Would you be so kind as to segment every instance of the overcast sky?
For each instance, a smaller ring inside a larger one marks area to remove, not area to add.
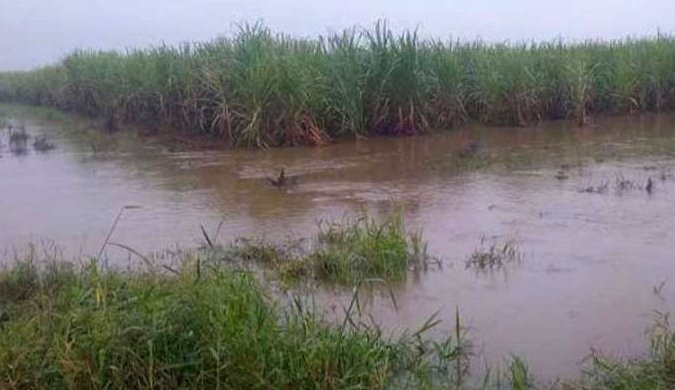
[[[631,35],[655,34],[659,29],[663,32],[675,32],[675,0],[389,0],[119,0],[0,0],[0,70],[28,68],[58,61],[65,54],[77,48],[118,48],[209,39],[232,31],[235,22],[262,20],[272,29],[302,36],[315,35],[357,24],[367,26],[379,18],[387,18],[395,28],[420,26],[423,35],[460,38],[481,38],[492,41],[513,40],[546,40],[558,37],[572,40],[588,38],[616,38]]]

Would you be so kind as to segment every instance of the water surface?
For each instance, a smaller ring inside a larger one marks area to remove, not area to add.
[[[437,311],[444,322],[435,332],[451,332],[457,307],[481,356],[493,363],[512,353],[522,356],[538,377],[572,376],[592,348],[629,357],[646,352],[644,332],[655,310],[672,310],[675,239],[675,177],[675,116],[652,116],[599,119],[593,127],[578,128],[567,122],[555,122],[522,129],[472,127],[468,130],[410,138],[384,138],[343,142],[320,148],[296,148],[259,151],[243,150],[173,153],[159,146],[129,148],[113,153],[97,153],[69,121],[11,117],[11,109],[4,108],[5,116],[15,127],[24,123],[29,134],[49,134],[58,148],[43,154],[29,148],[24,154],[9,149],[7,132],[2,130],[0,154],[0,244],[1,248],[16,248],[45,239],[53,240],[70,253],[95,254],[117,213],[125,204],[141,207],[126,211],[112,238],[145,253],[174,245],[189,246],[200,243],[200,223],[212,230],[222,220],[222,241],[243,235],[264,235],[273,239],[308,236],[315,231],[316,220],[341,217],[346,211],[366,208],[376,214],[403,206],[408,225],[423,229],[431,252],[444,259],[444,269],[411,276],[405,284],[394,287],[397,310],[386,294],[374,294],[369,308],[377,320],[394,329],[415,328]],[[499,242],[514,240],[523,256],[522,262],[489,274],[464,268],[464,261],[480,244],[482,238]],[[281,167],[299,178],[299,185],[286,190],[271,188],[264,181]],[[472,141],[482,146],[478,154],[470,158],[458,158],[458,149]],[[321,298],[329,304],[347,300],[345,292]],[[607,183],[607,192],[600,194],[583,191]],[[643,190],[649,178],[656,184],[651,194]],[[126,254],[110,249],[110,258],[126,258]],[[628,180],[631,188],[620,189],[617,182]],[[665,281],[659,297],[653,287]]]

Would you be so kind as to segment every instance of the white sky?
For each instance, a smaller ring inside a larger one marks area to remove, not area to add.
[[[632,35],[655,34],[659,28],[663,32],[675,32],[675,0],[445,0],[237,0],[0,0],[0,70],[24,69],[57,61],[65,54],[77,48],[120,48],[151,45],[163,41],[169,43],[210,39],[233,30],[233,23],[261,19],[273,30],[304,36],[318,34],[355,25],[370,26],[377,18],[387,18],[394,28],[413,28],[419,25],[423,34],[440,37],[469,38],[479,37],[489,41],[516,40],[546,40],[559,37],[571,40],[590,38],[617,38]]]

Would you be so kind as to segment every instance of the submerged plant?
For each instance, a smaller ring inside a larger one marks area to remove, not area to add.
[[[405,229],[402,217],[398,214],[387,216],[383,221],[377,221],[364,214],[345,217],[341,222],[321,222],[317,239],[316,246],[308,258],[317,278],[341,282],[351,282],[362,279],[379,278],[389,281],[404,279],[410,267],[420,267],[427,261],[426,247],[419,233],[410,235]]]
[[[638,186],[636,182],[630,179],[625,178],[625,177],[622,173],[618,173],[615,177],[615,180],[614,185],[616,190],[620,192],[623,191],[631,190],[637,188]]]
[[[522,256],[514,241],[509,240],[500,244],[496,240],[488,243],[486,238],[482,236],[479,248],[474,251],[465,262],[466,268],[473,268],[481,271],[497,269],[501,268],[507,264],[520,261]]]
[[[10,130],[9,133],[9,141],[11,145],[15,145],[24,144],[27,142],[30,137],[30,135],[24,130],[26,129],[19,129],[15,130]]]
[[[32,145],[35,150],[41,152],[45,152],[54,149],[55,147],[54,143],[49,140],[46,136],[37,136],[33,141]]]
[[[22,155],[27,153],[28,149],[28,140],[30,137],[23,127],[19,129],[10,129],[8,133],[9,143],[9,148],[11,153],[15,155]]]
[[[281,244],[274,243],[264,239],[239,238],[226,248],[224,258],[228,260],[235,260],[245,266],[251,263],[261,265],[278,273],[283,280],[290,281],[294,281],[304,277],[310,276],[310,271],[305,256],[302,240],[295,241],[291,241]]]
[[[638,181],[633,179],[627,178],[622,173],[618,173],[615,175],[614,186],[615,190],[619,193],[635,190],[644,191],[651,195],[656,188],[656,182],[652,177],[648,177],[647,180],[642,183]],[[667,180],[668,178],[663,172],[660,177],[662,182]]]
[[[579,192],[593,193],[602,194],[606,193],[609,187],[609,183],[610,182],[606,181],[596,185],[592,185],[584,188]]]
[[[589,358],[588,367],[584,370],[582,378],[575,381],[563,382],[561,388],[565,390],[570,389],[597,389],[601,390],[620,389],[670,389],[675,387],[675,334],[669,320],[669,316],[664,313],[657,312],[653,325],[649,328],[649,337],[651,346],[649,356],[638,359],[624,360],[608,356],[596,351]]]
[[[428,254],[426,242],[420,232],[409,231],[405,228],[402,217],[398,214],[391,214],[380,220],[369,217],[366,213],[346,215],[342,220],[320,222],[318,234],[311,239],[292,241],[280,244],[258,239],[239,239],[226,248],[223,258],[258,264],[275,270],[285,279],[309,278],[348,285],[352,285],[362,280],[378,279],[385,281],[397,281],[405,279],[409,270],[425,270],[428,264],[441,264],[438,260],[433,258]]]

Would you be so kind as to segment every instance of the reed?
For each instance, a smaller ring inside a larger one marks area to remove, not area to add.
[[[395,32],[382,20],[370,29],[351,29],[315,38],[294,38],[272,32],[261,24],[243,25],[235,34],[208,42],[136,49],[123,52],[97,51],[76,51],[55,65],[24,72],[0,73],[0,100],[52,106],[101,118],[110,130],[129,122],[162,129],[175,128],[227,140],[237,146],[315,145],[336,138],[381,134],[390,135],[416,134],[435,129],[454,129],[471,120],[494,125],[526,125],[545,119],[573,119],[583,126],[598,114],[627,114],[675,109],[675,39],[670,36],[566,44],[561,42],[498,44],[423,39],[416,31]]]

